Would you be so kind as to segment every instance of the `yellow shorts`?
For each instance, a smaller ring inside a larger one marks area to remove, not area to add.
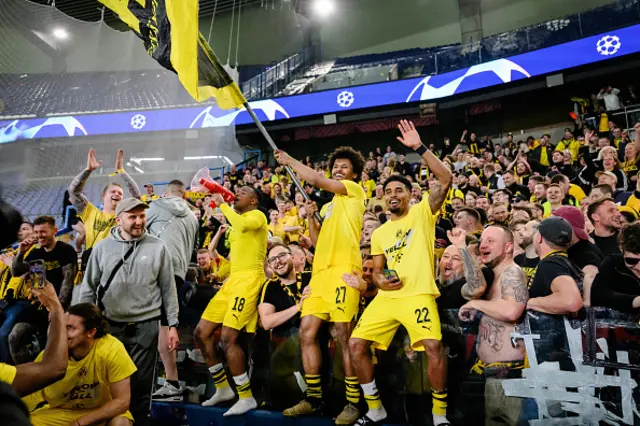
[[[421,342],[426,339],[437,340],[442,340],[440,320],[434,296],[430,295],[417,295],[412,297],[392,298],[377,296],[365,310],[352,333],[351,338],[356,338],[374,342],[373,347],[386,351],[400,325],[406,328],[410,338],[413,350],[425,350]]]
[[[247,273],[245,274],[232,274],[215,296],[211,300],[207,306],[201,318],[207,321],[238,330],[246,329],[247,333],[252,333],[256,331],[258,319],[257,305],[262,286],[266,279],[264,274]]]
[[[318,272],[314,272],[310,281],[311,293],[310,297],[303,302],[301,315],[302,317],[310,315],[316,316],[324,321],[336,323],[348,323],[354,320],[359,308],[360,295],[357,290],[347,285],[342,279],[342,275],[346,273],[353,273],[354,267],[350,265],[343,265],[328,268]]]
[[[69,426],[76,420],[84,416],[93,411],[94,410],[80,409],[48,408],[42,408],[31,413],[31,421],[34,426]],[[133,423],[133,418],[129,411],[118,417],[125,417]],[[106,425],[107,421],[103,423],[99,425]]]

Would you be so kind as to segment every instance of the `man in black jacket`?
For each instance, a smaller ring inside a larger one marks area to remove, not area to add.
[[[620,248],[621,254],[612,254],[607,256],[601,266],[592,286],[591,302],[592,306],[602,306],[624,312],[635,313],[640,312],[640,223],[634,223],[623,229],[620,236]]]

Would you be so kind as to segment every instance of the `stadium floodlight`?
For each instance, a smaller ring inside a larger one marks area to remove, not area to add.
[[[186,156],[182,158],[185,160],[195,160],[212,159],[216,159],[220,157],[218,156]]]
[[[335,3],[331,0],[315,0],[313,7],[315,13],[319,16],[323,18],[333,13],[335,9]]]
[[[69,38],[69,34],[67,30],[63,28],[59,27],[53,29],[52,34],[56,39],[61,40],[66,40]]]

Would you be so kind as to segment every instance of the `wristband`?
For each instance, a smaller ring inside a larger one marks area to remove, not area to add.
[[[116,176],[121,173],[125,172],[125,170],[123,169],[119,169],[117,170],[113,173],[109,175],[109,177],[113,177]]]
[[[425,154],[427,151],[427,147],[423,144],[422,143],[419,147],[414,150],[415,152],[421,156]]]

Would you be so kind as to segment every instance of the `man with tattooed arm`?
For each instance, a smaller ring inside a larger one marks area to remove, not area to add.
[[[521,409],[521,398],[505,397],[501,380],[520,377],[524,364],[525,351],[524,342],[512,338],[511,333],[514,332],[524,313],[529,296],[524,272],[513,260],[514,237],[511,231],[505,227],[497,225],[487,227],[482,234],[480,246],[480,257],[483,264],[492,269],[494,276],[493,283],[486,283],[480,267],[471,255],[465,245],[465,236],[463,231],[455,229],[450,232],[449,239],[458,246],[462,257],[467,282],[462,289],[463,296],[471,300],[459,309],[459,318],[463,321],[472,321],[480,316],[480,322],[476,348],[478,359],[470,373],[485,376],[485,425],[502,424],[517,424]]]

